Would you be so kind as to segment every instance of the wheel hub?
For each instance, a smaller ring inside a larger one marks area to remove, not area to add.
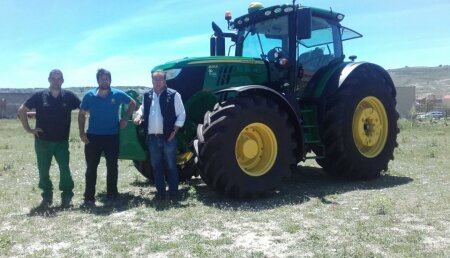
[[[260,123],[253,123],[248,125],[241,131],[236,140],[235,151],[236,160],[243,172],[251,176],[261,176],[268,172],[275,162],[277,155],[277,140],[272,130],[264,124]]]
[[[248,139],[244,141],[243,146],[243,151],[242,151],[246,159],[252,159],[256,157],[258,153],[258,144],[255,140],[251,139]]]
[[[378,155],[383,149],[387,140],[388,128],[388,121],[386,112],[384,106],[378,98],[370,96],[360,101],[357,106],[354,113],[352,126],[353,136],[356,146],[362,155],[369,158],[372,158]]]

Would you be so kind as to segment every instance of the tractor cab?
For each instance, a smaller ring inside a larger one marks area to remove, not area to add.
[[[214,23],[215,33],[211,42],[211,55],[220,55],[226,51],[219,49],[225,46],[221,41],[223,37],[230,37],[235,44],[235,56],[250,57],[261,59],[267,64],[269,76],[268,86],[281,85],[294,85],[293,90],[299,98],[310,79],[322,68],[337,63],[343,62],[344,58],[342,41],[362,37],[359,33],[339,25],[345,15],[331,11],[295,5],[278,5],[265,8],[259,3],[252,3],[248,9],[248,13],[231,21],[230,15],[227,11],[226,18],[229,22],[229,28],[237,30],[236,34],[232,33],[217,33],[218,28]]]

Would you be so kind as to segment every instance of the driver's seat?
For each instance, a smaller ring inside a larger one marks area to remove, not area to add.
[[[323,62],[324,54],[322,49],[317,47],[313,50],[308,52],[302,53],[299,57],[298,63],[302,65],[304,69],[310,71],[315,71],[322,67],[321,66]]]

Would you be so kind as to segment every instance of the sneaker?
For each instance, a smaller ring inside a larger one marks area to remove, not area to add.
[[[92,208],[93,208],[97,205],[95,205],[95,201],[89,200],[85,200],[81,206],[79,207],[87,209]]]
[[[72,198],[70,197],[64,197],[63,199],[62,197],[61,206],[63,208],[69,208],[73,206],[72,203]]]

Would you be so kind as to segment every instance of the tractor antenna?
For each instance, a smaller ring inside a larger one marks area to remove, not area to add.
[[[332,7],[330,7],[330,12],[332,15],[333,12]]]

